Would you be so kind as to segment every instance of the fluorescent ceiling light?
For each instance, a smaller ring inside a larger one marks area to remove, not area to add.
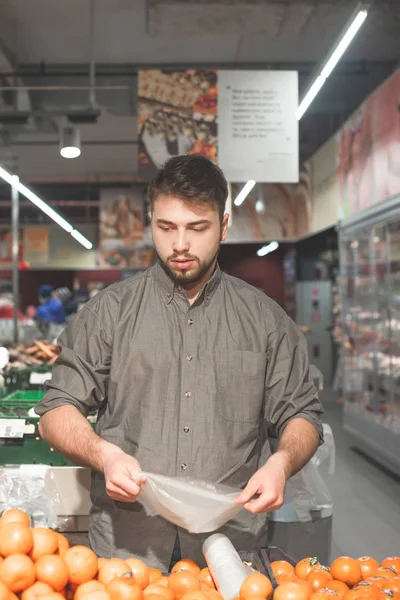
[[[71,224],[55,211],[45,202],[41,199],[31,190],[19,181],[19,178],[0,167],[0,177],[9,184],[17,188],[18,192],[34,204],[68,233],[69,233],[80,243],[87,249],[91,249],[93,246],[79,231],[75,230]]]
[[[300,120],[315,98],[323,86],[325,82],[339,61],[364,22],[368,14],[368,10],[360,10],[353,19],[331,54],[315,80],[300,103],[296,112],[296,116],[297,120]]]
[[[81,153],[81,148],[80,133],[78,129],[71,126],[67,126],[60,130],[60,153],[63,158],[69,159],[73,159],[79,157]]]
[[[298,107],[296,111],[296,117],[299,121],[308,108],[325,83],[326,79],[320,75],[314,82]]]
[[[79,230],[74,229],[71,233],[72,237],[73,237],[87,249],[89,250],[93,248],[93,244],[78,231]]]
[[[279,243],[276,241],[274,241],[269,244],[264,246],[257,251],[257,255],[260,257],[266,256],[268,254],[274,251],[279,247]]]
[[[364,22],[368,14],[367,10],[360,10],[335,49],[321,72],[322,77],[328,78],[331,73],[357,33]]]
[[[254,180],[249,180],[244,186],[242,189],[239,193],[234,202],[235,206],[240,206],[244,201],[247,197],[251,190],[252,190],[256,183]]]

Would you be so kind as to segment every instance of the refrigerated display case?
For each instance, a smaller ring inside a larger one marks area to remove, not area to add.
[[[343,366],[344,428],[352,437],[353,444],[392,471],[400,475],[400,196],[359,218],[341,224],[339,230],[341,269],[340,282],[343,316]]]

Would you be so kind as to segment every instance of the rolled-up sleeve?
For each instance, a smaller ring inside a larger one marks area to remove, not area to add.
[[[70,405],[75,407],[85,416],[99,408],[106,398],[111,356],[112,342],[103,325],[100,316],[92,308],[84,307],[78,314],[72,323],[64,330],[59,339],[61,353],[53,368],[52,380],[47,384],[47,390],[43,400],[36,405],[35,412],[40,416],[51,410],[64,405]]]
[[[295,324],[287,315],[283,315],[278,323],[274,332],[270,334],[267,352],[267,365],[265,395],[265,418],[269,429],[272,435],[279,438],[290,421],[295,418],[302,418],[313,424],[318,431],[321,441],[323,440],[323,430],[321,420],[323,412],[316,388],[309,376],[309,364],[306,340]]]

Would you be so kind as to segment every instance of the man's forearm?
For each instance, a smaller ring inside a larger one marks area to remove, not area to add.
[[[62,454],[77,464],[83,466],[102,472],[104,470],[103,459],[104,452],[111,453],[122,453],[122,450],[99,437],[93,430],[92,426],[82,414],[74,406],[61,406],[46,413],[40,418],[39,425],[39,433],[44,440]]]
[[[319,434],[315,426],[308,421],[302,418],[295,418],[288,423],[279,441],[276,453],[278,453],[284,458],[286,474],[288,478],[295,474],[303,468],[316,452],[319,444]]]

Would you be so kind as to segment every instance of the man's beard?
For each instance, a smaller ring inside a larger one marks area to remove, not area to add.
[[[200,262],[198,258],[190,255],[186,255],[182,256],[176,255],[171,256],[165,261],[157,254],[159,260],[164,269],[174,282],[179,285],[189,285],[198,283],[207,273],[217,258],[219,253],[219,247],[213,258],[208,261]],[[172,267],[171,262],[178,259],[184,259],[193,260],[194,262],[190,269],[186,270],[177,270]]]

